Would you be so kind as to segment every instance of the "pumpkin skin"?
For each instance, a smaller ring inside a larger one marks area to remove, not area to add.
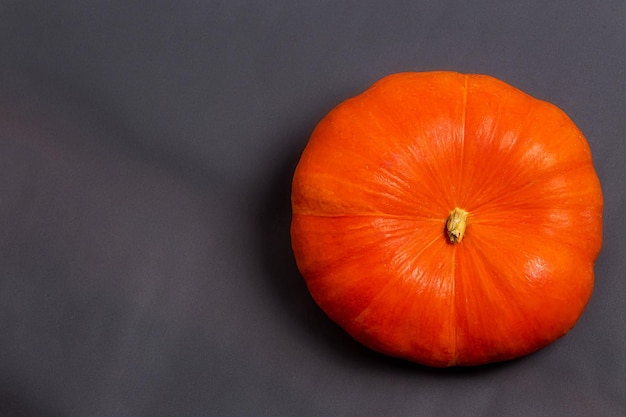
[[[444,72],[398,73],[383,78],[361,94],[340,104],[318,123],[300,159],[293,178],[291,239],[296,262],[314,300],[326,314],[358,341],[379,352],[434,367],[477,365],[520,357],[544,347],[568,332],[576,323],[591,296],[594,278],[593,265],[601,246],[603,197],[587,141],[571,120],[558,107],[532,97],[490,76]],[[448,228],[450,214],[457,208],[467,214],[463,235],[456,244]]]

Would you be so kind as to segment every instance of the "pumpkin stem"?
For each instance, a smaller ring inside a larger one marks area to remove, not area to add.
[[[456,244],[460,242],[463,238],[467,225],[467,221],[469,214],[468,212],[457,207],[451,211],[447,219],[446,224],[446,229],[447,235],[451,243]]]

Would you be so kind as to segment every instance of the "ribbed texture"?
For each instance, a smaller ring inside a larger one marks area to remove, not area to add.
[[[533,98],[491,77],[440,72],[395,74],[380,81],[364,93],[341,104],[320,122],[303,154],[294,176],[292,240],[297,262],[315,300],[327,314],[360,341],[377,350],[433,366],[468,365],[508,359],[532,352],[561,336],[574,325],[585,306],[593,286],[593,264],[601,245],[602,195],[586,140],[569,118],[555,106]],[[452,245],[444,232],[447,216],[457,207],[470,213],[462,242]]]

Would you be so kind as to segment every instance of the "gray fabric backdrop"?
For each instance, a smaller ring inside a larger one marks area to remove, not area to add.
[[[625,188],[626,122],[626,3],[622,1],[299,1],[55,1],[0,1],[0,416],[146,416],[626,416],[626,315],[624,311],[626,256]],[[596,265],[595,293],[577,327],[563,339],[534,355],[504,364],[476,369],[437,371],[383,357],[360,346],[327,319],[310,298],[293,262],[288,234],[290,179],[297,159],[317,121],[338,102],[357,93],[387,73],[436,69],[487,73],[563,108],[588,137],[605,194],[605,245]]]

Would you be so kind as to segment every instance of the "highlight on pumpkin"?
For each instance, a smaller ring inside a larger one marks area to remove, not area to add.
[[[454,244],[460,243],[464,236],[467,224],[467,220],[470,214],[466,211],[457,207],[453,210],[451,212],[446,222],[446,231],[449,241]]]

